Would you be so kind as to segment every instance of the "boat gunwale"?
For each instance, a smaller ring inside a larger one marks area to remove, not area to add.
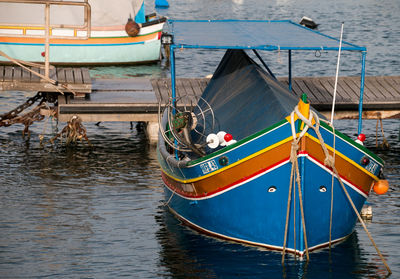
[[[284,119],[268,127],[245,138],[231,145],[225,147],[221,149],[197,159],[189,161],[186,165],[188,167],[192,167],[197,165],[207,160],[212,159],[216,157],[224,154],[234,149],[271,131],[274,129],[279,127],[289,122],[285,119]],[[382,168],[384,164],[384,161],[367,148],[360,144],[355,141],[348,136],[342,133],[335,128],[333,133],[333,128],[324,122],[320,120],[320,127],[322,127],[333,135],[337,136],[361,152],[371,157],[377,161]]]
[[[237,148],[239,148],[258,138],[263,136],[270,132],[283,126],[289,123],[285,118],[271,126],[239,141],[231,146],[227,146],[215,152],[203,157],[187,163],[186,166],[182,166],[182,168],[193,168],[204,162],[225,154]],[[206,174],[191,178],[186,178],[182,179],[173,174],[162,166],[160,167],[164,173],[171,178],[182,183],[190,183],[202,180],[215,175],[253,158],[291,140],[291,137],[287,137],[256,152],[244,157],[233,163]],[[382,169],[383,164],[380,163],[381,159],[374,154],[365,147],[357,143],[347,136],[339,132],[335,128],[335,135],[354,148],[365,155],[369,155]],[[336,151],[336,156],[340,157],[366,174],[371,177],[376,181],[379,179],[376,175],[367,169],[362,167],[355,161],[339,151]],[[321,121],[320,122],[322,127],[333,136],[332,129],[329,125]],[[318,139],[308,133],[304,137],[308,137],[312,140],[320,143]],[[333,148],[325,143],[332,152]],[[194,162],[190,165],[187,165],[192,162]]]

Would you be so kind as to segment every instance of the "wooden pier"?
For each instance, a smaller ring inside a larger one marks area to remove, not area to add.
[[[114,121],[133,121],[149,123],[148,129],[156,131],[158,119],[158,104],[160,100],[164,103],[168,100],[168,95],[171,90],[171,84],[170,79],[152,79],[140,78],[118,79],[91,79],[88,70],[83,68],[56,68],[51,71],[50,77],[80,93],[80,97],[71,94],[59,95],[58,100],[58,120],[64,122],[70,120],[72,116],[77,115],[85,122]],[[400,118],[400,76],[367,76],[365,80],[365,85],[363,107],[363,118],[368,119]],[[334,87],[334,77],[297,77],[292,80],[292,92],[300,97],[304,93],[306,93],[312,106],[323,114],[330,115],[332,98]],[[0,90],[10,90],[56,92],[55,86],[44,82],[30,73],[20,68],[12,66],[0,66]],[[336,110],[335,119],[358,119],[358,109],[360,77],[339,77],[337,89]],[[177,96],[191,95],[198,96],[202,93],[210,80],[206,78],[178,78],[176,82]],[[287,78],[278,78],[283,83],[288,85]]]

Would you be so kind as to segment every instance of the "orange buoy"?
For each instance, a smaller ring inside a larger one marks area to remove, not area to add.
[[[382,179],[377,181],[376,181],[373,186],[373,189],[376,194],[380,195],[384,194],[388,191],[389,187],[389,184],[387,180]]]

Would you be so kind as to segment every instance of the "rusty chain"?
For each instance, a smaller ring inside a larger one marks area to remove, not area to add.
[[[72,143],[76,143],[79,139],[82,143],[85,139],[89,146],[91,146],[90,140],[88,138],[86,134],[86,128],[83,126],[81,118],[77,116],[73,116],[67,123],[67,124],[62,130],[62,131],[55,136],[51,139],[50,138],[50,143],[54,144],[55,140],[59,137],[61,142],[62,142],[64,135],[66,140],[66,145],[68,145]]]
[[[40,99],[42,99],[40,103],[44,102],[46,98],[43,92],[38,92],[36,95],[30,98],[24,103],[12,110],[6,113],[0,115],[0,127],[3,126],[8,126],[12,125],[7,125],[5,120],[9,120],[14,118],[18,116],[21,112],[28,108],[38,101]]]
[[[53,116],[54,114],[54,108],[52,109],[45,103],[47,101],[54,102],[54,100],[51,100],[48,95],[42,92],[38,92],[36,95],[30,98],[25,102],[14,109],[6,113],[0,115],[0,127],[7,127],[17,123],[25,125],[25,127],[22,133],[24,137],[26,134],[30,135],[29,128],[34,122],[41,121],[46,117],[40,113],[42,109],[53,110]],[[34,104],[39,100],[39,104],[29,112],[22,115],[19,114]]]
[[[46,109],[51,117],[57,117],[56,106],[52,107],[49,107],[46,102],[55,103],[57,99],[52,98],[52,96],[42,92],[38,92],[36,95],[28,99],[25,103],[6,113],[0,115],[0,127],[7,127],[17,123],[25,125],[25,127],[22,133],[24,137],[26,134],[30,135],[29,128],[34,122],[41,121],[46,117],[40,113],[42,109]],[[91,144],[86,134],[86,130],[82,123],[82,119],[74,115],[62,131],[48,141],[53,144],[58,137],[62,141],[65,136],[66,144],[75,143],[79,140],[80,141],[85,140],[91,147]],[[34,104],[39,100],[39,104],[30,111],[22,115],[19,114]],[[39,136],[41,143],[43,142],[43,135]]]

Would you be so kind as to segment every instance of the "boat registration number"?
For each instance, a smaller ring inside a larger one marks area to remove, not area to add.
[[[371,160],[370,162],[365,168],[372,173],[375,174],[375,173],[377,169],[378,165]]]
[[[218,167],[217,163],[213,160],[209,161],[200,165],[201,171],[202,169],[203,174],[205,174],[209,173],[218,169]]]

